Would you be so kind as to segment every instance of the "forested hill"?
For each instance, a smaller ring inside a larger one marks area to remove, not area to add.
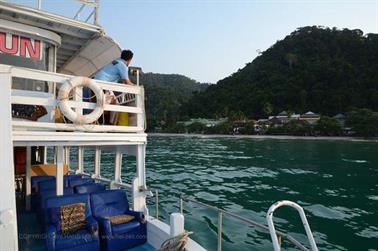
[[[327,115],[333,115],[339,112],[345,112],[355,108],[368,108],[378,110],[378,34],[365,34],[360,30],[342,30],[325,28],[313,26],[300,28],[276,43],[239,71],[211,86],[204,91],[193,96],[182,109],[180,113],[192,117],[211,117],[222,116],[235,112],[242,112],[245,116],[257,118],[277,113],[284,110],[302,113],[309,110]]]
[[[208,84],[203,84],[196,81],[185,76],[176,74],[167,74],[147,73],[141,76],[141,83],[144,85],[145,89],[146,109],[149,129],[157,126],[161,126],[161,122],[168,124],[175,123],[179,117],[179,111],[182,104],[186,102],[192,97],[194,93],[201,92],[207,88]]]

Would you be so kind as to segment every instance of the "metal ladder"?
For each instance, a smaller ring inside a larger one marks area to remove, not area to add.
[[[273,204],[269,209],[266,217],[270,233],[274,248],[274,251],[281,251],[281,247],[279,239],[276,232],[273,220],[273,215],[274,211],[280,207],[284,206],[288,206],[294,208],[298,211],[308,239],[310,244],[311,248],[312,251],[318,251],[318,249],[312,233],[308,222],[305,214],[303,208],[296,203],[290,201],[284,200],[283,201],[279,201]]]

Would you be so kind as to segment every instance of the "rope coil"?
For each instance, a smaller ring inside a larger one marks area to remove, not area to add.
[[[159,251],[184,251],[185,249],[186,244],[188,243],[189,237],[193,232],[191,232],[185,231],[185,232],[177,236],[170,238],[163,242],[160,249],[156,250]]]

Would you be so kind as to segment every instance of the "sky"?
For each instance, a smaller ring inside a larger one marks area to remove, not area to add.
[[[311,0],[190,0],[100,0],[100,23],[104,28],[107,34],[117,41],[123,49],[131,49],[134,53],[133,65],[142,67],[145,72],[182,74],[200,82],[206,82],[215,83],[242,68],[256,57],[259,51],[264,51],[299,27],[317,25],[341,28],[360,29],[365,33],[378,33],[378,0]],[[66,14],[70,13],[67,9],[70,1],[64,0],[43,0],[43,7]],[[19,2],[26,2],[34,4],[37,0],[19,0]]]

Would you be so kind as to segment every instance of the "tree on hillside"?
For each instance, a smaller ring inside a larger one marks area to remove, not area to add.
[[[313,129],[307,122],[303,121],[296,120],[292,120],[282,126],[273,126],[268,128],[267,133],[267,134],[274,135],[287,135],[304,136],[308,136],[313,135]]]
[[[374,137],[378,136],[378,113],[368,109],[357,109],[359,110],[354,110],[348,113],[347,112],[347,116],[346,125],[352,128],[352,129],[356,134],[357,136],[370,137]]]
[[[163,129],[170,128],[174,128],[175,131],[179,131],[183,129],[175,126],[176,122],[181,119],[188,119],[188,116],[181,116],[180,111],[182,104],[188,101],[195,93],[199,93],[205,90],[209,84],[203,84],[184,76],[176,74],[165,74],[147,73],[142,75],[141,82],[144,86],[146,99],[145,97],[148,130],[152,130],[156,127],[163,127]]]
[[[268,102],[266,102],[263,107],[263,111],[266,116],[268,116],[272,114],[273,110],[273,106]]]
[[[336,119],[326,116],[321,116],[320,120],[317,123],[315,127],[315,131],[321,135],[324,136],[338,136],[342,134],[342,129],[340,124]]]
[[[309,110],[313,110],[325,115],[332,116],[339,112],[345,113],[354,108],[363,108],[376,109],[378,105],[378,34],[363,35],[362,30],[335,29],[313,26],[299,28],[269,48],[242,69],[210,86],[204,91],[196,94],[183,105],[180,112],[191,117],[214,117],[226,108],[236,111],[241,111],[248,117],[262,118],[268,116],[272,107],[272,114],[287,110],[303,113]]]

